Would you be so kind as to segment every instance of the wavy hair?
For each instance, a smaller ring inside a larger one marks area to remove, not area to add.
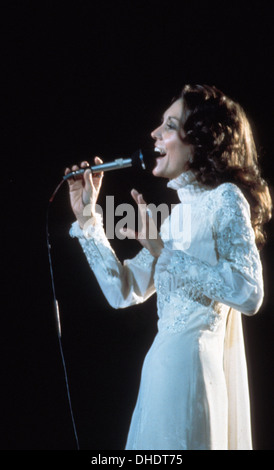
[[[194,154],[189,163],[189,168],[195,173],[197,180],[203,184],[215,187],[225,182],[230,182],[238,185],[243,192],[250,205],[251,213],[251,221],[255,234],[256,242],[259,249],[265,244],[266,236],[263,225],[270,220],[272,215],[272,203],[268,185],[261,175],[261,171],[258,164],[258,156],[251,128],[244,110],[239,104],[232,100],[215,87],[204,85],[186,85],[179,96],[183,101],[182,128],[186,136],[181,136],[183,141],[193,146]]]

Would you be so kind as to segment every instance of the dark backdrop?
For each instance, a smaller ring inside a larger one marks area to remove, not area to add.
[[[2,235],[1,252],[2,280],[0,421],[0,449],[5,450],[75,450],[75,444],[55,323],[47,252],[45,223],[49,197],[61,178],[66,165],[99,155],[106,160],[131,154],[136,148],[148,144],[150,131],[156,126],[163,111],[184,84],[189,82],[214,84],[243,105],[253,124],[260,153],[264,176],[273,185],[273,84],[272,65],[273,51],[271,2],[264,3],[247,2],[244,8],[239,2],[207,3],[202,7],[192,2],[102,2],[79,1],[71,2],[2,1],[2,97],[1,168]],[[96,450],[123,449],[137,393],[142,362],[156,332],[155,297],[145,304],[125,310],[115,311],[108,306],[84,258],[77,241],[70,239],[68,231],[73,218],[69,207],[67,187],[63,185],[50,208],[50,229],[56,290],[60,306],[63,348],[66,362],[74,415],[81,449]],[[255,449],[274,449],[273,366],[273,231],[269,224],[269,242],[262,255],[265,275],[265,300],[259,315],[244,320],[249,368]],[[116,204],[131,202],[129,191],[133,186],[142,191],[148,202],[175,202],[175,194],[167,190],[165,181],[153,179],[150,173],[128,169],[106,174],[100,202],[103,206],[105,195],[114,195]],[[139,249],[135,242],[114,240],[113,245],[121,259],[131,256]]]

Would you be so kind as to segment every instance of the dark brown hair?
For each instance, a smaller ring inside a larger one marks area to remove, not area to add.
[[[239,186],[250,204],[252,225],[254,230],[258,248],[262,248],[265,242],[264,224],[270,220],[272,211],[272,204],[268,186],[266,182],[262,177],[258,162],[258,156],[251,128],[245,113],[240,105],[226,96],[218,88],[205,85],[185,85],[180,96],[183,100],[183,114],[182,118],[183,128],[186,136],[181,138],[194,147],[194,157],[189,163],[189,167],[195,174],[198,181],[206,185],[215,187],[225,182],[230,182]]]

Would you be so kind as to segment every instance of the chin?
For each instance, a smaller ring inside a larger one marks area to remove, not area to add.
[[[166,178],[169,177],[165,174],[167,173],[165,168],[163,166],[161,169],[161,164],[160,166],[158,162],[156,162],[156,164],[152,171],[152,174],[156,177],[161,177]]]
[[[170,180],[171,179],[175,178],[177,174],[176,175],[171,172],[169,172],[163,169],[162,170],[155,167],[152,171],[153,176],[161,178],[165,178]]]
[[[158,177],[166,178],[167,177],[164,172],[158,171],[157,169],[153,169],[152,172],[153,176]]]

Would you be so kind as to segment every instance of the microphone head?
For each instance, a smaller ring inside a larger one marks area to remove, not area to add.
[[[144,157],[141,149],[139,149],[133,153],[131,159],[132,157],[132,161],[133,165],[137,165],[142,167],[142,169],[146,170],[146,166],[144,162]]]

